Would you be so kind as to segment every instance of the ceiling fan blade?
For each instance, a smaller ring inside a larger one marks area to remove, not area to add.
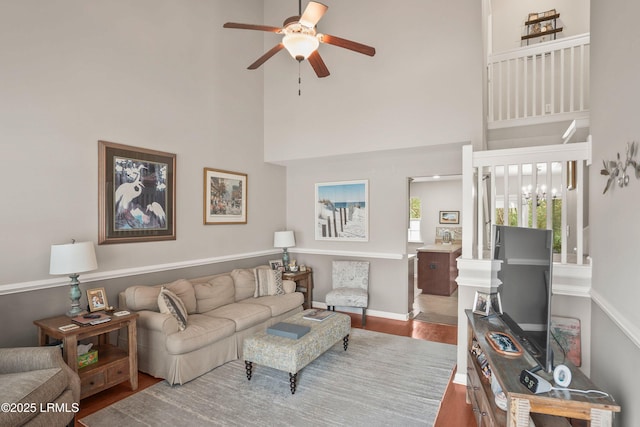
[[[252,70],[256,69],[262,65],[265,62],[285,47],[284,46],[281,42],[271,49],[264,54],[257,60],[248,67],[248,69]]]
[[[246,24],[240,23],[228,22],[223,25],[224,28],[244,29],[271,32],[278,33],[282,31],[282,29],[278,27],[268,26],[264,25]]]
[[[314,28],[318,22],[326,12],[329,7],[319,2],[310,1],[307,6],[305,10],[299,20],[300,23],[305,26],[310,28]]]
[[[338,37],[325,34],[319,34],[319,38],[320,42],[344,48],[360,53],[370,56],[375,56],[375,48],[356,42]]]
[[[330,75],[329,71],[317,50],[316,50],[307,58],[310,64],[314,70],[317,76],[320,78],[326,77]]]

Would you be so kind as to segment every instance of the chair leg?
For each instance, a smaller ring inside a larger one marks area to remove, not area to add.
[[[366,324],[366,309],[364,306],[362,309],[362,326],[363,328]]]

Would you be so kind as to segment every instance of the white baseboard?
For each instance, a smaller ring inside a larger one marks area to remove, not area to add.
[[[396,320],[407,321],[410,317],[410,313],[404,314],[386,312],[377,310],[367,309],[365,314],[368,316],[378,317],[387,319]],[[358,308],[352,307],[339,307],[340,306],[336,307],[337,312],[338,311],[357,314],[362,314],[362,310]],[[323,302],[312,301],[312,308],[319,308],[326,309],[327,305]]]

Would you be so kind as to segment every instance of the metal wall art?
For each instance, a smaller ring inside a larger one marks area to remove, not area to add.
[[[609,188],[616,184],[621,188],[628,185],[629,181],[629,174],[627,173],[627,169],[630,165],[635,173],[636,178],[640,179],[640,165],[637,161],[633,159],[637,151],[637,147],[635,142],[627,143],[626,156],[624,160],[620,158],[620,153],[617,153],[617,160],[611,161],[603,161],[604,168],[601,171],[601,175],[609,176],[603,194],[605,194]]]

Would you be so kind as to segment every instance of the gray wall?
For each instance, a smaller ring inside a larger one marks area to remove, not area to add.
[[[527,19],[529,13],[536,13],[555,9],[561,15],[557,22],[557,27],[563,27],[563,31],[556,35],[558,39],[589,32],[589,23],[590,15],[589,0],[523,0],[515,2],[511,0],[490,0],[491,4],[493,29],[492,33],[493,45],[493,52],[500,52],[520,47],[522,35],[526,34],[524,23]]]
[[[177,237],[175,241],[105,245],[96,248],[99,271],[81,275],[82,289],[105,285],[110,299],[120,287],[146,279],[135,271],[158,271],[203,263],[229,260],[251,258],[251,253],[272,251],[273,231],[285,226],[285,192],[272,191],[285,185],[285,167],[263,163],[263,81],[260,73],[248,73],[240,82],[236,77],[243,67],[230,58],[251,58],[259,51],[263,36],[256,32],[235,43],[221,25],[231,16],[241,14],[247,21],[262,22],[262,1],[175,1],[159,0],[92,2],[73,0],[54,2],[28,0],[19,2],[3,1],[0,7],[0,50],[3,56],[0,77],[0,157],[4,160],[0,173],[3,191],[0,213],[0,324],[12,326],[2,334],[0,345],[35,344],[32,320],[68,310],[68,278],[49,276],[50,245],[76,240],[98,241],[98,139],[175,153],[177,157]],[[204,166],[248,173],[248,224],[203,226],[203,171]],[[6,294],[17,290],[58,285],[52,289]],[[153,277],[152,283],[179,273],[166,271]],[[186,270],[179,274],[194,275]]]
[[[640,74],[640,35],[637,30],[636,17],[640,15],[640,3],[614,0],[609,2],[591,1],[592,55],[591,67],[592,89],[592,106],[591,121],[593,140],[593,165],[589,170],[591,182],[590,194],[591,252],[594,262],[593,266],[592,345],[592,377],[596,382],[611,391],[622,407],[622,412],[618,419],[619,425],[630,426],[640,425],[640,408],[637,404],[640,400],[640,373],[637,368],[640,357],[640,322],[638,274],[639,255],[633,246],[640,240],[640,228],[637,222],[637,214],[640,209],[640,182],[633,174],[627,188],[616,188],[602,195],[607,178],[600,175],[602,160],[615,160],[617,153],[624,157],[627,142],[640,140],[639,106],[640,88],[638,81]]]
[[[367,259],[372,263],[371,271],[374,276],[370,285],[370,308],[393,317],[402,317],[407,315],[407,269],[408,177],[438,174],[445,175],[461,173],[461,147],[455,143],[448,146],[438,146],[355,155],[301,160],[289,163],[287,167],[287,226],[296,232],[296,257],[316,269],[314,300],[324,304],[324,296],[331,288],[330,271],[319,273],[318,265],[330,266],[326,257],[345,257],[353,259]],[[369,227],[370,233],[368,242],[337,242],[322,240],[316,242],[314,231],[315,202],[314,197],[316,183],[350,180],[367,179],[369,183]]]
[[[265,70],[265,160],[275,162],[296,159],[402,148],[418,147],[468,141],[480,146],[482,139],[482,75],[481,2],[474,0],[451,0],[446,2],[413,0],[393,2],[379,0],[329,1],[329,9],[318,25],[319,31],[376,47],[376,55],[371,57],[333,46],[321,44],[319,51],[332,75],[318,80],[308,64],[298,65],[284,50],[268,61]],[[265,4],[265,22],[276,24],[296,12],[295,1],[267,0]],[[269,37],[265,42],[265,51],[277,41]],[[300,70],[302,95],[298,96],[298,70]]]

